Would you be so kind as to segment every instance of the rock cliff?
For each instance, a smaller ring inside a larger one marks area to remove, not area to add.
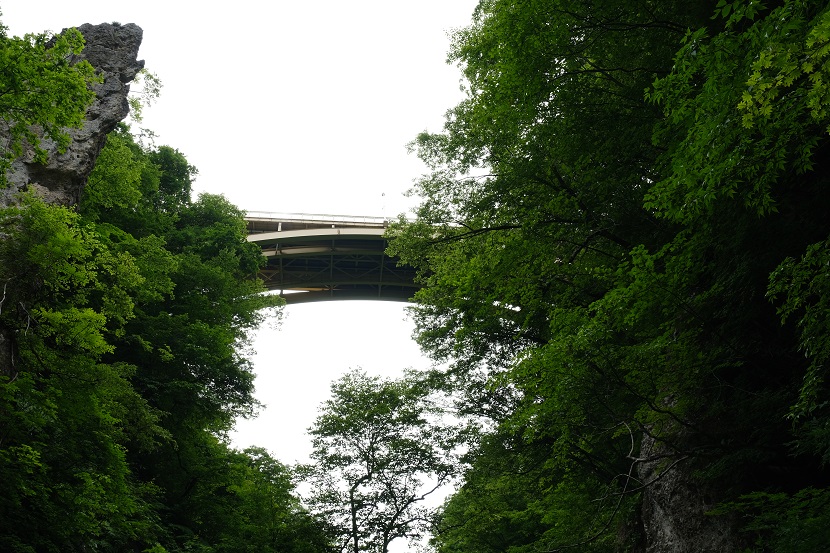
[[[85,24],[78,28],[86,40],[86,45],[79,59],[86,59],[103,77],[103,82],[95,86],[96,99],[87,111],[85,122],[81,128],[70,130],[71,143],[65,153],[59,154],[54,143],[45,139],[41,146],[49,152],[49,162],[45,165],[34,163],[32,152],[28,151],[14,162],[7,174],[9,185],[6,189],[0,190],[0,205],[8,205],[19,190],[26,189],[35,189],[50,202],[67,205],[76,203],[106,139],[106,135],[127,116],[129,109],[127,98],[130,83],[144,64],[137,56],[143,33],[141,28],[134,24],[119,25],[114,23],[97,25]]]
[[[647,460],[638,466],[638,476],[640,481],[648,484],[643,491],[642,516],[644,547],[638,551],[642,553],[721,553],[740,550],[738,540],[730,520],[723,517],[707,516],[707,512],[712,509],[717,499],[715,490],[706,490],[695,476],[691,460],[677,459],[678,463],[672,463],[670,459],[678,457],[671,449],[656,441],[653,437],[645,435],[641,445],[641,457]]]
[[[93,87],[97,98],[88,109],[83,127],[70,130],[71,142],[65,153],[59,154],[55,144],[43,139],[41,146],[49,152],[49,159],[46,165],[34,163],[31,149],[13,163],[7,174],[8,186],[0,190],[0,206],[11,204],[19,190],[34,189],[51,203],[69,205],[77,203],[83,188],[110,131],[127,116],[129,109],[127,98],[130,83],[144,64],[137,56],[143,32],[137,25],[102,24],[98,25],[84,24],[78,28],[85,38],[86,45],[79,59],[86,59],[103,77],[103,82]],[[13,364],[12,340],[6,328],[0,327],[0,374],[8,371]],[[5,298],[5,288],[0,288],[0,298]]]

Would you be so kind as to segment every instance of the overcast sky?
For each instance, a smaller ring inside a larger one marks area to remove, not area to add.
[[[145,32],[139,56],[164,84],[159,101],[145,112],[145,126],[158,133],[157,143],[177,147],[199,171],[195,190],[223,194],[243,210],[393,216],[411,208],[414,202],[402,195],[425,169],[404,147],[422,130],[440,131],[444,113],[461,99],[459,70],[445,63],[450,31],[468,24],[476,0],[425,0],[406,2],[393,0],[241,1],[222,4],[181,0],[118,2],[111,0],[0,0],[2,21],[13,35],[102,22],[137,23]],[[412,325],[405,319],[404,304],[377,302],[334,302],[290,306],[280,329],[262,328],[255,342],[258,398],[268,406],[258,420],[241,423],[234,439],[237,446],[263,445],[285,462],[304,460],[309,450],[303,430],[312,423],[319,403],[327,397],[329,382],[352,367],[361,366],[371,373],[396,374],[403,368],[428,366],[411,339]]]

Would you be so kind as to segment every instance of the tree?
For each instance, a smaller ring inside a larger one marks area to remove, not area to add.
[[[473,551],[478,553],[527,552],[555,549],[569,539],[578,551],[626,550],[638,543],[636,525],[622,526],[617,522],[636,513],[637,501],[629,495],[608,494],[605,479],[549,462],[552,450],[558,445],[550,440],[526,440],[519,429],[513,432],[500,428],[483,436],[480,443],[465,458],[468,468],[465,472],[463,484],[447,501],[438,516],[431,540],[432,546],[441,553],[459,553]],[[615,506],[624,517],[609,516]],[[598,537],[576,541],[577,536]]]
[[[0,210],[0,226],[5,234],[0,245],[0,281],[4,282],[0,311],[0,325],[12,339],[10,365],[0,372],[0,496],[0,544],[5,551],[83,551],[91,544],[102,550],[122,550],[136,543],[152,542],[155,524],[152,507],[153,485],[137,480],[128,465],[126,444],[153,442],[165,434],[158,424],[159,415],[130,385],[136,367],[118,361],[106,362],[102,358],[113,350],[109,337],[134,313],[131,297],[144,281],[131,257],[111,250],[70,208],[47,205],[34,195],[20,197],[20,205]]]
[[[543,490],[521,485],[508,487],[516,502],[494,516],[531,518],[533,534],[502,542],[515,547],[553,549],[575,544],[609,550],[628,546],[614,541],[612,529],[633,527],[630,495],[649,509],[678,514],[671,530],[686,539],[725,539],[711,548],[737,549],[745,538],[728,530],[734,518],[703,515],[711,503],[736,499],[762,487],[788,493],[825,480],[820,461],[826,454],[824,364],[827,354],[824,275],[827,222],[826,111],[827,6],[822,3],[783,2],[767,12],[756,2],[500,2],[481,2],[469,27],[458,32],[449,59],[459,63],[468,83],[466,99],[449,111],[443,132],[420,135],[412,146],[433,170],[414,187],[422,199],[417,221],[394,228],[390,253],[419,268],[424,289],[415,296],[419,342],[438,360],[452,363],[432,381],[459,394],[463,409],[491,416],[495,429],[489,439],[520,440],[521,448],[484,447],[472,460],[467,482],[445,508],[452,539],[437,538],[446,551],[475,538],[477,518],[468,516],[502,475],[489,479],[481,463],[543,473],[552,483]],[[602,503],[598,525],[583,524],[581,533],[567,531],[568,521]],[[698,498],[688,510],[670,499],[686,493]],[[788,323],[782,327],[768,296],[775,296]],[[793,417],[806,417],[796,430],[785,419],[794,404]],[[544,443],[547,456],[523,456]],[[594,499],[625,497],[625,501],[590,502]]]
[[[253,512],[258,504],[231,492],[228,502],[213,501],[212,494],[245,487],[249,462],[231,451],[224,437],[236,416],[253,412],[253,377],[246,351],[247,335],[281,300],[264,294],[256,275],[262,254],[247,242],[243,214],[222,197],[204,195],[194,202],[188,198],[193,169],[178,151],[168,148],[153,156],[136,144],[124,127],[109,136],[77,210],[47,204],[33,193],[20,196],[17,206],[0,209],[0,326],[11,341],[7,363],[0,374],[0,548],[13,552],[60,551],[188,550],[221,551],[223,540],[237,542],[250,532],[245,518],[233,515],[245,506],[247,517],[280,517],[286,528],[269,547],[303,549],[303,543],[328,543],[318,523],[296,506],[285,485],[278,494],[283,511]],[[271,544],[259,534],[249,539]]]
[[[443,132],[419,135],[412,146],[433,171],[418,182],[414,190],[422,199],[417,222],[394,229],[390,251],[419,269],[424,288],[416,296],[415,316],[419,343],[438,360],[452,365],[434,381],[461,397],[463,411],[490,416],[500,436],[545,445],[546,456],[529,458],[540,466],[525,466],[522,470],[541,470],[564,483],[592,482],[600,497],[623,493],[631,469],[629,427],[644,431],[653,420],[656,390],[672,378],[651,351],[631,347],[655,328],[627,328],[622,311],[596,309],[596,303],[617,287],[617,272],[629,266],[631,249],[638,244],[660,245],[673,231],[642,209],[642,195],[661,149],[652,142],[652,130],[661,113],[642,98],[655,75],[669,73],[674,52],[687,27],[706,20],[705,6],[698,3],[604,2],[493,2],[481,2],[469,27],[456,33],[449,61],[459,63],[466,78],[467,98],[449,112]],[[550,549],[589,538],[619,512],[614,502],[603,502],[602,525],[581,524],[576,535],[551,516],[541,517],[535,535],[511,543]],[[526,493],[525,503],[554,502],[555,479],[545,491],[516,485],[515,494]],[[584,501],[582,512],[593,512],[586,494],[570,493]]]
[[[641,208],[642,188],[650,177],[648,161],[655,159],[659,151],[651,142],[652,128],[660,113],[642,99],[642,92],[659,72],[667,73],[678,40],[697,14],[683,3],[653,7],[647,2],[623,3],[605,2],[575,10],[569,2],[482,2],[471,26],[457,33],[449,59],[462,65],[469,97],[449,112],[444,133],[420,135],[412,146],[434,172],[418,182],[413,192],[423,197],[418,222],[396,236],[391,251],[421,269],[425,286],[415,312],[421,331],[419,340],[428,350],[469,363],[483,360],[497,367],[510,362],[520,350],[548,342],[551,304],[562,310],[583,309],[610,287],[607,278],[633,244],[656,241],[661,229]]]
[[[138,145],[124,127],[111,134],[88,184],[80,209],[114,250],[130,255],[147,279],[135,299],[135,315],[126,322],[124,331],[111,337],[115,349],[107,358],[138,367],[131,383],[159,415],[166,437],[152,447],[132,447],[130,460],[138,477],[157,484],[166,510],[161,523],[174,530],[162,542],[170,549],[187,546],[215,547],[225,534],[236,532],[233,511],[238,509],[238,497],[223,507],[203,505],[209,495],[232,484],[224,475],[232,456],[218,436],[224,435],[237,417],[254,413],[253,372],[247,354],[248,334],[281,304],[279,297],[266,295],[255,275],[263,260],[258,247],[248,243],[243,213],[221,196],[202,195],[195,201],[190,199],[191,181],[196,171],[178,150],[163,146],[149,151]]]
[[[221,196],[203,195],[193,202],[190,198],[191,179],[197,172],[178,151],[164,146],[146,153],[123,128],[109,136],[98,164],[92,174],[79,210],[107,237],[109,247],[131,255],[142,270],[152,275],[137,301],[137,316],[128,321],[126,332],[114,338],[118,357],[143,368],[133,383],[167,414],[186,409],[172,417],[179,426],[195,423],[197,428],[226,429],[236,416],[249,412],[253,404],[251,368],[243,355],[248,333],[260,323],[272,308],[282,304],[278,297],[264,295],[256,274],[263,261],[260,250],[248,242],[243,213]]]
[[[264,551],[303,553],[312,553],[334,551],[329,531],[321,520],[313,518],[301,505],[295,493],[293,473],[290,469],[273,458],[262,448],[252,447],[243,451],[239,458],[245,477],[233,490],[243,501],[240,511],[244,517],[243,523],[234,527],[241,530],[237,544],[228,547],[228,552],[249,551],[253,553]]]
[[[238,452],[229,447],[226,434],[235,418],[255,411],[248,334],[281,304],[279,297],[266,295],[256,274],[263,261],[259,248],[247,242],[244,214],[220,195],[191,198],[191,182],[197,171],[178,150],[165,146],[150,149],[137,142],[124,125],[109,135],[77,207],[54,206],[31,192],[9,198],[15,205],[0,209],[0,550],[14,553],[110,551],[151,551],[155,553],[249,551],[313,552],[329,550],[330,540],[325,526],[300,507],[288,470],[261,450]],[[9,39],[0,26],[0,123],[8,139],[0,148],[0,188],[11,161],[25,151],[41,162],[46,154],[39,140],[53,140],[60,150],[70,140],[65,128],[79,126],[93,94],[88,85],[100,81],[87,61],[76,62],[84,42],[77,30]],[[149,98],[158,93],[158,79],[145,74]]]
[[[59,35],[41,34],[28,34],[21,38],[6,36],[6,27],[0,23],[0,67],[4,68],[0,76],[0,124],[7,142],[0,147],[0,187],[5,184],[7,170],[14,159],[20,156],[27,144],[33,149],[35,161],[44,162],[46,153],[40,146],[41,136],[54,141],[62,152],[71,139],[65,129],[81,127],[87,108],[96,96],[89,86],[100,81],[93,67],[85,60],[77,61],[75,57],[83,50],[84,38],[77,29],[68,29]]]
[[[337,531],[341,551],[387,553],[391,541],[400,538],[415,540],[422,536],[430,517],[422,502],[449,482],[456,469],[454,454],[457,439],[451,429],[441,426],[435,417],[441,414],[427,402],[428,391],[411,378],[395,381],[370,376],[359,370],[352,370],[331,385],[332,397],[323,404],[320,414],[309,431],[313,438],[312,465],[305,467],[306,478],[315,487],[309,499],[313,510],[326,518]]]

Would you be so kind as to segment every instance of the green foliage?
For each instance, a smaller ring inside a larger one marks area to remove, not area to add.
[[[253,375],[246,349],[248,333],[281,304],[279,298],[264,295],[255,274],[262,261],[259,250],[247,242],[242,212],[221,197],[205,195],[190,201],[191,178],[197,173],[178,150],[165,147],[146,152],[123,127],[110,135],[90,178],[79,211],[47,204],[33,194],[20,196],[18,205],[0,210],[0,331],[2,335],[0,382],[0,548],[6,551],[218,551],[323,551],[328,543],[324,528],[300,507],[286,469],[261,452],[235,453],[220,437],[238,416],[253,412]]]
[[[102,363],[102,357],[114,350],[109,340],[133,314],[130,293],[143,282],[129,258],[108,251],[90,228],[83,226],[77,214],[64,207],[50,206],[32,196],[25,196],[19,207],[6,208],[0,216],[0,224],[6,233],[0,249],[4,295],[0,323],[5,334],[12,339],[10,363],[0,371],[0,413],[3,496],[2,502],[4,549],[9,551],[50,550],[76,551],[93,542],[102,548],[119,549],[134,539],[141,540],[150,532],[154,516],[147,503],[153,493],[152,487],[134,480],[127,462],[125,444],[140,432],[130,423],[140,423],[144,441],[163,435],[156,414],[129,384],[136,368],[122,363]]]
[[[439,413],[428,401],[429,390],[412,378],[397,381],[368,376],[360,370],[352,370],[331,385],[332,397],[323,404],[320,414],[309,431],[313,439],[313,464],[302,469],[313,488],[309,501],[313,510],[325,518],[333,528],[340,551],[387,553],[391,542],[399,538],[419,539],[423,534],[430,516],[422,501],[447,484],[455,471],[454,452],[457,437],[452,428],[442,427],[436,417]]]
[[[42,137],[54,141],[62,152],[68,145],[70,139],[66,127],[81,127],[86,109],[95,97],[89,86],[102,80],[87,61],[76,61],[83,48],[84,40],[78,29],[69,29],[58,35],[28,34],[21,38],[7,36],[4,27],[0,24],[0,66],[4,68],[0,75],[0,122],[8,141],[0,146],[0,186],[5,184],[7,170],[13,160],[23,154],[24,149],[31,148],[34,160],[41,163],[46,162],[46,151],[40,147]]]
[[[148,107],[158,99],[162,87],[162,83],[159,77],[145,68],[141,68],[134,78],[128,98],[130,109],[130,119],[136,123],[141,123],[143,119],[143,111],[145,107]],[[141,129],[142,134],[149,132],[145,129]]]
[[[67,342],[90,343],[104,340],[99,331],[106,321],[122,324],[133,315],[133,302],[130,296],[145,282],[129,256],[107,249],[92,229],[84,225],[77,214],[67,208],[50,206],[32,195],[21,198],[21,206],[4,209],[0,223],[9,230],[9,238],[0,246],[4,258],[16,260],[4,268],[4,282],[14,283],[15,295],[8,300],[27,312],[27,317],[38,320],[46,334],[56,334],[50,329],[66,320],[87,320],[80,326],[99,336],[79,341],[75,331],[67,330],[74,337]],[[103,353],[104,348],[95,348],[94,353]],[[60,335],[61,331],[54,329]]]
[[[157,167],[161,170],[159,182],[158,192],[150,196],[156,208],[162,211],[174,213],[190,202],[191,194],[191,182],[199,172],[196,168],[188,164],[186,158],[177,150],[164,145],[148,153],[153,166]]]
[[[259,248],[247,242],[244,214],[221,196],[203,195],[193,202],[190,188],[197,171],[178,150],[165,146],[149,149],[137,142],[124,125],[109,135],[76,209],[51,205],[33,194],[22,194],[0,212],[0,550],[18,553],[91,551],[206,552],[315,552],[329,550],[328,530],[300,506],[289,471],[262,450],[232,451],[224,436],[237,416],[251,414],[255,408],[247,335],[282,304],[278,297],[265,295],[256,274],[263,261]],[[70,140],[65,128],[79,126],[94,95],[89,86],[102,81],[87,62],[77,62],[84,40],[74,28],[58,36],[40,35],[9,39],[0,26],[0,125],[8,139],[0,154],[1,183],[12,160],[23,154],[46,162],[39,140],[53,140],[61,151]],[[143,72],[141,94],[130,99],[135,112],[156,97],[161,84],[154,75]]]
[[[608,526],[619,511],[629,515],[635,504],[631,497],[621,496],[622,487],[607,489],[598,478],[562,469],[549,462],[551,443],[545,440],[526,441],[520,433],[501,430],[485,437],[478,448],[467,457],[471,468],[466,472],[464,485],[446,503],[440,515],[431,543],[439,552],[459,552],[474,551],[483,553],[507,551],[516,552],[577,548],[581,551],[605,551],[628,545],[625,529],[615,524],[610,528],[616,532],[608,532]]]
[[[205,433],[180,442],[180,448],[171,453],[186,471],[184,476],[177,472],[157,474],[156,480],[165,491],[163,503],[170,511],[163,516],[165,535],[160,539],[168,552],[199,551],[213,553],[314,553],[331,551],[327,529],[304,510],[294,492],[294,484],[289,469],[274,459],[264,449],[252,448],[241,451],[233,450],[215,436]]]
[[[142,190],[144,181],[148,180],[143,173],[148,163],[142,162],[132,147],[132,141],[123,128],[107,136],[106,146],[100,153],[94,170],[91,174],[84,192],[82,210],[86,216],[99,220],[103,213],[114,208],[128,210],[137,204],[147,192],[151,192],[154,183],[149,184],[150,190]]]
[[[688,32],[675,58],[674,72],[656,82],[647,97],[665,107],[666,120],[657,127],[655,143],[667,146],[661,162],[666,166],[665,177],[655,183],[646,196],[646,207],[671,220],[685,222],[711,215],[717,202],[737,197],[749,209],[763,215],[778,211],[778,188],[789,172],[803,173],[813,168],[816,149],[828,130],[826,71],[824,60],[830,51],[828,43],[830,21],[827,7],[815,2],[787,1],[764,17],[754,20],[759,8],[756,2],[737,2],[722,32],[711,37],[705,28]]]
[[[725,514],[737,514],[748,521],[743,528],[743,532],[753,535],[752,546],[746,549],[746,553],[790,551],[820,551],[830,539],[830,498],[826,489],[805,488],[794,494],[757,492],[742,497],[736,501],[722,504],[712,511],[712,515]]]
[[[273,458],[264,449],[255,447],[247,449],[238,456],[237,466],[245,476],[230,488],[242,501],[240,510],[245,520],[234,528],[241,530],[233,547],[225,547],[228,552],[248,551],[254,553],[266,551],[298,553],[323,553],[333,550],[330,541],[329,530],[307,514],[297,497],[293,495],[294,483],[291,471]]]
[[[656,419],[652,397],[678,373],[662,374],[661,359],[669,355],[657,315],[660,309],[641,296],[659,280],[649,250],[670,235],[671,229],[656,223],[640,208],[645,187],[655,176],[648,164],[660,154],[650,139],[659,114],[642,100],[642,92],[657,74],[667,72],[677,43],[687,25],[702,19],[697,9],[685,4],[605,3],[577,6],[569,2],[482,2],[470,27],[457,33],[450,60],[459,62],[469,83],[467,99],[449,112],[443,134],[421,134],[413,145],[435,172],[418,182],[414,191],[423,198],[418,222],[394,228],[390,251],[419,268],[424,285],[414,309],[420,342],[438,360],[451,362],[452,370],[434,380],[458,394],[462,411],[492,417],[496,435],[514,440],[515,446],[488,450],[501,458],[488,461],[549,480],[542,488],[509,472],[488,482],[485,469],[474,484],[475,463],[462,492],[446,506],[449,534],[436,537],[444,551],[487,548],[476,539],[492,540],[491,550],[519,547],[548,549],[589,540],[582,547],[613,548],[617,542],[600,531],[616,528],[621,514],[630,512],[613,501],[602,502],[598,512],[590,500],[621,491],[619,474],[631,474],[630,437],[624,428],[644,429]],[[460,513],[485,508],[486,496],[508,492],[512,499],[482,515],[478,524]],[[505,526],[498,541],[486,529],[487,521],[524,520],[521,526]],[[678,301],[668,292],[659,300],[670,306]],[[519,460],[526,449],[538,454]],[[628,253],[640,243],[642,255]]]
[[[434,543],[440,551],[552,550],[577,545],[582,551],[637,549],[637,495],[672,470],[671,479],[700,492],[700,529],[710,524],[702,515],[708,502],[733,500],[756,491],[791,494],[827,481],[823,464],[830,448],[826,386],[828,186],[826,94],[827,3],[785,1],[768,10],[760,2],[505,2],[481,2],[469,27],[456,33],[449,59],[461,66],[468,96],[448,113],[443,132],[420,134],[411,146],[432,170],[412,190],[422,201],[414,224],[403,220],[391,230],[390,252],[416,268],[423,286],[413,310],[422,347],[449,368],[431,374],[430,384],[454,394],[461,412],[486,418],[484,441],[474,446],[464,485],[445,507]],[[716,510],[717,524],[728,524],[732,515]],[[751,527],[747,536],[732,536],[734,545],[753,540]],[[644,437],[656,445],[637,452]],[[802,539],[821,541],[820,532]]]
[[[828,81],[830,74],[826,62],[830,54],[830,12],[826,8],[811,20],[806,20],[812,13],[808,2],[789,2],[771,13],[766,22],[778,22],[775,26],[762,26],[762,31],[774,30],[778,33],[769,35],[752,66],[752,72],[738,107],[744,111],[743,124],[749,128],[753,127],[757,119],[771,119],[774,110],[786,110],[798,105],[798,111],[803,113],[807,108],[814,122],[821,124],[828,119],[828,99],[830,92]],[[801,88],[797,102],[782,101],[782,97],[795,88]]]
[[[774,301],[783,295],[784,299],[778,310],[783,322],[793,317],[797,318],[800,349],[810,361],[801,390],[799,400],[793,407],[791,416],[798,418],[809,415],[821,407],[826,407],[825,375],[827,362],[830,357],[830,297],[830,240],[809,245],[801,259],[797,261],[791,258],[785,259],[771,275],[768,294]],[[830,460],[829,452],[824,454],[825,462]]]

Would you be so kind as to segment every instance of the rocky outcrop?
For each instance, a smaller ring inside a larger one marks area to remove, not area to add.
[[[86,40],[86,45],[79,59],[86,59],[103,77],[103,82],[93,87],[97,97],[87,112],[82,128],[70,130],[71,142],[67,150],[60,155],[54,143],[45,139],[40,146],[49,152],[49,161],[44,165],[33,162],[33,153],[29,151],[13,162],[11,169],[7,172],[8,187],[0,191],[0,205],[8,205],[20,189],[35,189],[51,203],[67,205],[77,203],[89,175],[110,131],[127,116],[129,109],[127,98],[130,83],[144,64],[137,56],[143,33],[141,28],[134,24],[119,25],[114,23],[97,25],[85,24],[78,28]]]
[[[7,174],[8,187],[0,188],[0,206],[10,205],[19,191],[33,188],[50,203],[69,205],[77,203],[87,179],[106,140],[106,135],[129,114],[128,100],[129,84],[144,64],[137,56],[143,32],[137,25],[102,24],[98,25],[85,24],[78,28],[85,38],[86,45],[79,59],[86,59],[103,77],[103,82],[95,86],[96,99],[88,109],[82,128],[70,130],[71,142],[65,153],[58,153],[55,144],[45,139],[40,145],[50,154],[46,165],[33,163],[33,155],[30,149],[14,162]],[[0,327],[0,374],[9,373],[13,364],[13,342],[7,328]],[[0,309],[5,298],[7,283],[0,283]]]
[[[644,461],[638,465],[638,476],[641,482],[647,483],[643,493],[641,516],[645,547],[640,550],[644,553],[721,553],[739,550],[734,529],[730,521],[723,517],[708,516],[707,512],[712,509],[716,500],[713,490],[706,490],[693,474],[691,459],[680,459],[668,448],[647,434],[641,443],[641,457]]]

